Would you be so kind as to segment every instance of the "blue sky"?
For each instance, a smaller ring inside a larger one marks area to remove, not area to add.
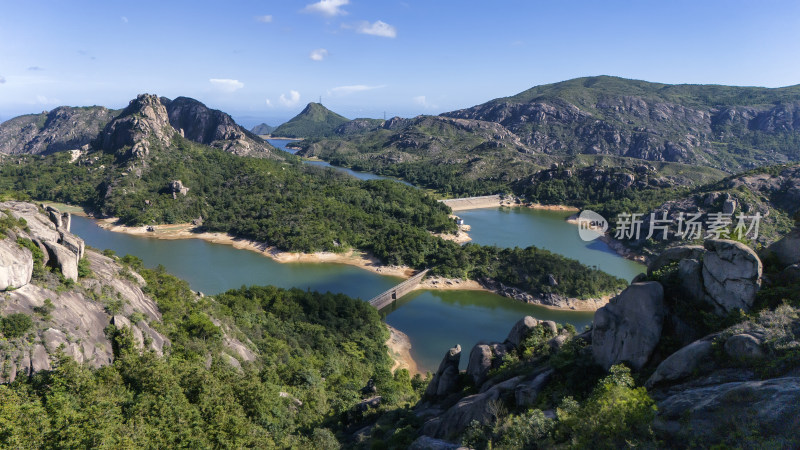
[[[527,1],[361,0],[301,0],[221,2],[190,1],[0,1],[0,121],[24,113],[39,112],[60,105],[122,107],[138,93],[147,92],[169,97],[188,96],[229,113],[247,127],[263,121],[274,124],[290,119],[310,101],[321,101],[329,108],[351,118],[433,114],[475,105],[497,97],[512,95],[536,85],[582,76],[605,74],[669,83],[709,83],[777,87],[800,83],[800,2],[792,1]]]

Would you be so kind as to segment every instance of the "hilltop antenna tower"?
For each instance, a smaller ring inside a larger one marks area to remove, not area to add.
[[[319,99],[319,104],[322,105],[322,98],[320,94]]]

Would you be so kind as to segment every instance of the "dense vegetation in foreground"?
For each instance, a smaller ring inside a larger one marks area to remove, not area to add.
[[[361,390],[371,378],[380,391],[385,405],[401,406],[418,398],[415,388],[424,383],[417,377],[413,382],[406,370],[390,373],[391,362],[383,342],[389,336],[376,310],[364,302],[338,294],[324,294],[270,287],[253,287],[230,291],[213,298],[198,299],[185,282],[166,273],[162,268],[144,269],[138,259],[128,256],[121,260],[144,276],[147,286],[144,291],[157,302],[164,321],[155,325],[173,341],[168,354],[162,358],[152,352],[138,353],[128,328],[118,329],[111,325],[106,331],[114,344],[114,364],[95,370],[64,356],[52,371],[41,372],[0,387],[0,446],[7,448],[274,448],[339,448],[335,436],[356,414],[347,412],[362,399]],[[236,330],[255,344],[261,357],[237,370],[223,351],[221,325]]]
[[[119,217],[123,224],[183,223],[201,219],[205,230],[225,232],[272,245],[287,251],[312,252],[320,251],[343,252],[352,248],[369,251],[385,263],[432,269],[439,275],[477,279],[489,278],[534,294],[552,292],[571,297],[590,297],[624,288],[624,281],[555,254],[533,248],[508,250],[472,245],[464,247],[432,234],[454,232],[456,225],[448,215],[449,209],[421,190],[388,180],[360,181],[334,171],[310,167],[286,154],[288,162],[239,157],[174,136],[171,147],[165,151],[153,148],[144,161],[108,152],[94,151],[72,163],[68,154],[7,158],[0,172],[0,190],[14,196],[84,205],[101,215]],[[170,190],[170,180],[179,180],[190,190],[184,195]],[[553,274],[560,283],[551,287],[546,285],[548,274]]]

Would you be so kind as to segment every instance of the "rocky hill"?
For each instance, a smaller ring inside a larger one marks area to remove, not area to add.
[[[199,101],[185,97],[181,97],[171,100],[161,97],[161,102],[167,109],[170,125],[185,137],[195,142],[222,149],[227,152],[243,156],[264,156],[276,150],[256,134],[248,131],[236,124],[234,120],[227,114],[221,111],[209,108]]]
[[[579,334],[573,329],[530,317],[521,318],[503,342],[480,342],[469,351],[466,372],[458,371],[462,353],[460,345],[448,350],[422,397],[408,417],[394,411],[354,426],[356,439],[392,441],[406,436],[412,448],[559,448],[618,448],[632,446],[671,448],[730,446],[748,448],[793,448],[800,444],[800,352],[800,264],[799,229],[759,255],[742,243],[726,240],[707,240],[704,246],[678,246],[662,254],[639,279],[595,313],[592,329]],[[408,428],[419,430],[415,436]]]
[[[24,115],[11,119],[0,124],[0,154],[47,154],[62,151],[79,149],[89,144],[113,117],[120,112],[98,106],[77,108],[73,107],[61,106],[51,111],[38,114]]]
[[[489,121],[501,124],[519,137],[529,150],[549,154],[612,154],[656,161],[667,161],[700,164],[732,172],[770,163],[779,163],[800,159],[800,85],[775,89],[710,85],[671,85],[603,76],[574,79],[554,84],[538,86],[511,97],[497,99],[475,107],[443,114],[445,116]]]
[[[0,381],[13,381],[19,374],[30,375],[37,371],[51,369],[62,353],[94,368],[113,362],[112,345],[106,333],[108,325],[130,328],[140,347],[148,347],[160,355],[171,342],[154,328],[161,321],[161,314],[153,301],[142,292],[143,278],[132,272],[127,272],[110,258],[91,250],[86,250],[82,240],[70,232],[70,216],[51,209],[44,211],[31,204],[16,202],[0,203],[6,222],[12,217],[18,223],[7,227],[1,242],[0,287],[5,293],[0,306],[5,323],[13,317],[22,324],[12,331],[4,326],[3,333],[7,339],[2,346],[1,355],[3,363]]]
[[[0,153],[13,154],[46,154],[70,150],[86,153],[92,145],[108,150],[136,146],[134,153],[146,153],[151,144],[148,140],[150,135],[154,136],[160,145],[169,145],[172,134],[178,133],[195,142],[215,147],[236,155],[261,157],[276,156],[278,151],[261,138],[237,125],[230,116],[218,110],[211,109],[194,99],[179,97],[173,100],[142,93],[120,112],[100,107],[89,107],[83,108],[59,107],[48,113],[21,116],[0,124]]]
[[[4,339],[0,349],[0,383],[9,382],[22,375],[30,376],[37,372],[54,368],[63,356],[69,356],[77,362],[97,368],[114,362],[113,331],[127,328],[139,350],[150,350],[158,355],[164,354],[171,343],[163,331],[162,314],[157,304],[146,292],[146,283],[143,277],[116,259],[85,247],[83,240],[70,232],[71,215],[49,207],[44,209],[29,203],[11,201],[0,203],[3,238],[0,242],[0,291],[4,292],[0,304]],[[225,346],[242,361],[252,361],[256,355],[235,338],[228,336],[226,328]]]
[[[275,127],[269,125],[265,123],[261,123],[261,124],[255,126],[250,130],[252,134],[261,135],[270,135],[275,128]]]
[[[632,165],[627,160],[682,164],[682,170],[692,178],[705,172],[734,173],[766,165],[800,160],[800,86],[773,89],[744,87],[692,85],[670,85],[602,76],[576,79],[537,87],[511,97],[497,99],[474,107],[442,114],[438,117],[395,118],[383,124],[369,121],[347,123],[326,137],[301,143],[301,154],[320,157],[334,164],[400,177],[450,195],[489,194],[517,188],[520,181],[553,164],[593,165],[596,161],[616,159],[620,165]]]
[[[277,127],[272,131],[272,135],[278,137],[301,138],[310,138],[321,137],[329,135],[339,126],[350,120],[328,109],[321,104],[312,102],[307,105],[299,114],[287,122]]]

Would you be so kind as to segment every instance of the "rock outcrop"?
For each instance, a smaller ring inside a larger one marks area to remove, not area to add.
[[[435,397],[443,397],[453,392],[458,388],[459,367],[461,352],[461,345],[457,345],[447,351],[437,371],[430,382],[425,392],[425,396],[430,398]]]
[[[423,433],[436,438],[446,438],[451,437],[463,431],[474,421],[485,424],[494,418],[489,407],[492,402],[502,402],[501,398],[508,396],[513,396],[516,388],[522,380],[522,377],[515,377],[496,385],[484,392],[465,397],[449,409],[441,416],[427,421],[423,427]]]
[[[103,150],[117,152],[119,156],[126,158],[143,158],[149,154],[151,145],[157,145],[168,148],[176,131],[170,125],[168,112],[157,96],[149,94],[140,94],[136,99],[132,100],[126,108],[106,126],[101,135],[100,145]]]
[[[774,442],[779,442],[781,438],[787,442],[796,442],[797,432],[800,427],[800,377],[786,377],[757,381],[741,381],[707,385],[683,390],[658,402],[658,412],[653,427],[657,433],[676,443],[697,442],[715,442],[722,436],[728,436],[732,428],[746,429],[748,433],[771,437]]]
[[[788,234],[773,244],[769,247],[770,251],[774,253],[783,266],[788,266],[800,263],[800,228],[795,228]]]
[[[178,97],[173,100],[161,97],[160,101],[166,107],[169,123],[175,130],[179,130],[185,138],[196,142],[218,148],[227,152],[242,156],[250,156],[263,157],[273,155],[275,149],[268,143],[256,135],[239,126],[229,115],[221,111],[209,108],[197,100],[185,97]]]
[[[188,194],[189,188],[184,186],[181,180],[174,180],[169,182],[168,188],[174,199],[176,199],[178,195],[186,196]]]
[[[660,338],[666,310],[662,285],[657,282],[634,283],[595,313],[592,334],[592,349],[595,361],[606,369],[621,362],[627,362],[636,370],[641,369],[648,361]]]
[[[688,377],[694,373],[700,365],[707,362],[707,358],[711,353],[713,349],[713,340],[714,336],[696,341],[682,348],[671,355],[659,364],[656,370],[646,383],[646,387],[651,388],[661,382],[674,382]]]
[[[0,241],[0,290],[4,291],[10,289],[19,288],[26,285],[30,282],[34,265],[33,255],[30,250],[19,246],[16,242],[9,239],[4,239]]]
[[[708,251],[703,257],[702,277],[707,300],[721,314],[726,314],[738,308],[748,312],[754,301],[761,284],[762,265],[760,260],[753,250],[743,244],[734,241],[724,240],[705,240],[704,246]]]
[[[117,112],[100,106],[84,107],[73,107],[61,106],[50,111],[46,111],[39,114],[23,115],[0,123],[0,154],[47,154],[63,151],[77,150],[88,145],[114,116]]]
[[[5,278],[16,289],[8,290],[0,302],[0,313],[4,315],[15,313],[26,314],[33,319],[34,328],[22,337],[9,340],[0,351],[3,367],[0,382],[12,381],[20,374],[29,375],[37,371],[50,369],[59,351],[78,361],[96,367],[109,364],[113,361],[112,345],[106,332],[109,325],[129,328],[139,348],[147,348],[160,355],[170,341],[151,326],[161,320],[161,315],[154,301],[142,292],[144,280],[137,274],[122,276],[123,268],[112,259],[93,251],[86,251],[82,240],[67,230],[68,223],[56,209],[39,210],[35,205],[21,202],[2,202],[0,209],[8,211],[13,217],[25,219],[27,228],[9,230],[7,239],[0,240],[0,280],[4,272],[6,261],[12,267],[23,267],[22,273],[10,271],[13,276]],[[21,248],[16,242],[17,238],[30,240],[42,250],[47,259],[38,263],[47,263],[61,270],[65,279],[73,280],[75,288],[60,286],[57,278],[32,281],[28,267],[36,263],[30,250]],[[86,257],[93,276],[89,278],[79,278],[78,263],[82,256]]]

